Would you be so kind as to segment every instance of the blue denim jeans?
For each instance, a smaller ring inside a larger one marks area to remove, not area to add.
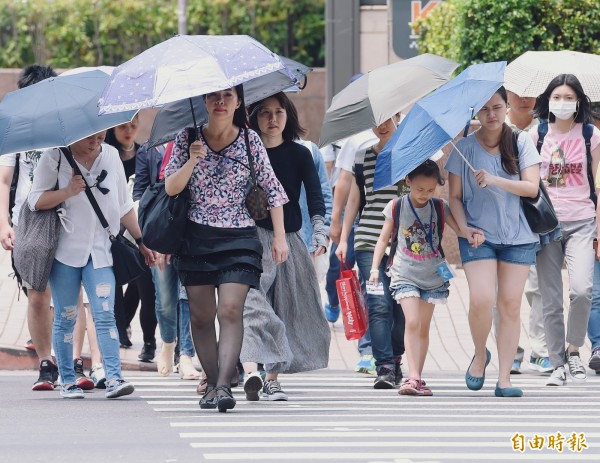
[[[179,344],[180,354],[194,357],[195,353],[195,350],[191,333],[190,320],[190,309],[187,297],[186,298],[180,297],[178,305]]]
[[[365,292],[369,315],[369,330],[373,355],[376,360],[376,367],[393,364],[393,358],[404,354],[404,315],[399,304],[394,301],[389,290],[390,278],[384,273],[388,257],[384,256],[379,267],[379,277],[384,289],[384,295],[375,295],[366,293],[365,282],[369,279],[373,256],[373,251],[357,250],[355,255],[364,292]]]
[[[332,243],[329,258],[329,268],[326,277],[326,286],[325,288],[327,293],[328,301],[331,307],[339,307],[339,302],[336,286],[336,282],[339,278],[340,274],[340,267],[341,263],[335,253],[338,246],[336,243]],[[355,266],[354,239],[354,228],[348,238],[348,243],[346,261],[347,265],[351,268]]]
[[[151,268],[152,272],[156,294],[155,310],[160,332],[161,338],[165,343],[171,343],[177,340],[179,330],[179,344],[180,354],[188,355],[193,357],[195,352],[191,338],[190,329],[190,322],[189,305],[185,304],[179,304],[179,281],[177,272],[172,264],[166,266],[162,272],[157,266]]]
[[[588,323],[588,336],[592,345],[592,349],[600,347],[600,262],[595,261],[594,268],[594,276],[592,294],[591,310]]]
[[[87,294],[95,327],[99,349],[101,353],[107,381],[121,378],[121,365],[119,349],[119,339],[114,315],[115,279],[112,267],[94,268],[91,257],[85,267],[72,267],[54,260],[50,275],[50,283],[55,310],[53,329],[53,345],[63,385],[75,383],[76,379],[74,371],[73,356],[73,332],[77,317],[79,295],[82,283]]]

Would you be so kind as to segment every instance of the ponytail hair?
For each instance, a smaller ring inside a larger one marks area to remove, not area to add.
[[[519,171],[517,159],[519,154],[514,152],[514,134],[513,129],[504,122],[502,127],[499,146],[501,157],[501,163],[504,170],[511,175],[516,175]],[[499,95],[508,106],[508,99],[506,89],[502,85],[495,93]]]
[[[501,133],[500,145],[501,163],[504,170],[511,175],[516,175],[519,171],[517,159],[519,154],[514,152],[514,137],[515,137],[513,129],[504,122]]]

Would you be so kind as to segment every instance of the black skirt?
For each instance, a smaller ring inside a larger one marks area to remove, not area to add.
[[[183,286],[213,285],[218,286],[225,283],[234,283],[247,284],[253,288],[259,287],[262,270],[262,246],[258,238],[256,227],[240,228],[222,228],[203,225],[188,220],[186,227],[185,239],[179,254],[174,257],[174,265],[177,270]]]

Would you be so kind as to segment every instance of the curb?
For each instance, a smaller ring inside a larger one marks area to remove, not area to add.
[[[0,345],[0,370],[37,370],[39,366],[38,358],[35,352],[23,348],[11,346]],[[124,371],[157,371],[157,367],[156,363],[134,362],[121,359],[121,369]],[[91,368],[91,361],[89,356],[83,355],[84,364],[84,368],[88,369]]]

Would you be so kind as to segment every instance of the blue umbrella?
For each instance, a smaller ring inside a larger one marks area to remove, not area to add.
[[[8,93],[0,103],[0,154],[55,147],[64,147],[93,134],[126,122],[130,122],[137,111],[130,111],[102,116],[98,116],[97,100],[110,77],[100,69],[67,76],[53,77],[25,88]]]
[[[471,65],[458,76],[415,104],[377,158],[374,182],[374,189],[384,188],[399,181],[453,139],[503,84],[506,61]]]

